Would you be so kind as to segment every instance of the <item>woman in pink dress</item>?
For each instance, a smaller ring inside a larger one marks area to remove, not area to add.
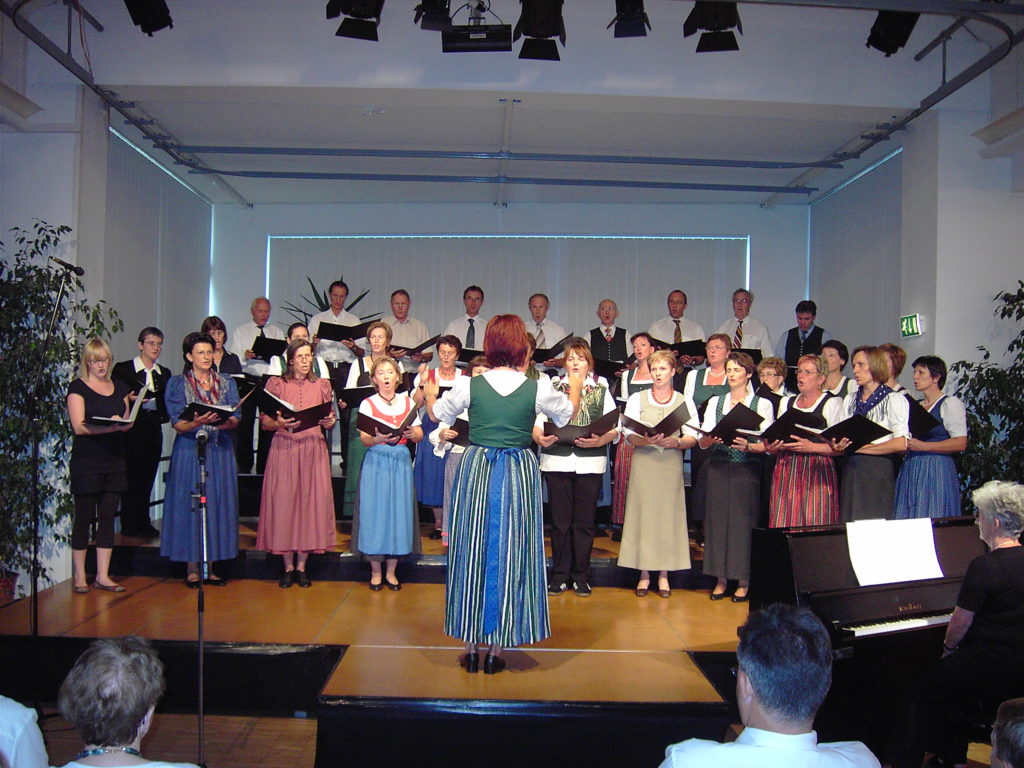
[[[278,412],[274,414],[261,413],[261,429],[275,431],[264,476],[256,548],[283,556],[284,570],[278,586],[288,588],[295,582],[301,587],[312,586],[305,569],[310,552],[322,553],[336,544],[335,518],[328,453],[323,434],[316,426],[298,432],[298,420],[284,417]],[[303,410],[333,400],[330,380],[319,378],[312,369],[313,353],[308,340],[296,339],[286,349],[287,370],[282,377],[271,377],[266,385],[266,391],[294,406],[295,410]],[[319,422],[319,427],[329,430],[334,426],[336,418],[333,411]]]

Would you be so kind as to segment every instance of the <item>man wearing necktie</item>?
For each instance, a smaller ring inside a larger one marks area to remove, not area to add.
[[[675,344],[686,341],[705,340],[706,336],[701,325],[683,316],[688,305],[687,295],[683,290],[675,289],[668,294],[667,305],[669,315],[653,323],[647,331],[655,340]],[[703,356],[682,356],[679,361],[686,367],[697,365],[703,362]]]
[[[449,322],[444,331],[444,335],[455,335],[463,344],[463,349],[481,350],[487,323],[487,318],[480,315],[480,311],[484,302],[484,292],[479,286],[471,285],[464,290],[463,299],[466,314]]]
[[[726,334],[732,341],[734,350],[739,349],[758,350],[761,354],[761,358],[773,357],[773,350],[768,330],[764,323],[750,315],[751,306],[754,299],[753,293],[745,288],[739,288],[734,291],[732,297],[733,317],[726,321],[717,329],[717,333]]]
[[[797,326],[789,329],[779,337],[775,350],[775,355],[785,360],[788,371],[786,386],[791,391],[796,391],[796,383],[795,368],[800,356],[807,354],[820,354],[823,343],[832,338],[828,331],[815,325],[817,310],[816,303],[812,300],[802,300],[795,307]]]
[[[567,334],[564,328],[548,318],[549,300],[544,293],[536,293],[529,298],[528,307],[533,321],[525,323],[527,330],[534,335],[537,349],[546,349],[562,340]],[[547,367],[561,367],[557,358],[544,361],[543,365]]]
[[[628,346],[629,334],[625,328],[618,327],[616,323],[619,313],[616,303],[609,298],[600,301],[596,313],[601,325],[589,331],[591,351],[596,359],[623,362],[627,359],[630,353]]]

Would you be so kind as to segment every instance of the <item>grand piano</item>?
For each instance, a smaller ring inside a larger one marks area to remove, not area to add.
[[[758,529],[753,532],[750,597],[752,611],[773,603],[788,603],[808,608],[821,619],[830,632],[835,653],[832,690],[815,723],[821,741],[852,739],[864,741],[878,755],[882,755],[889,725],[907,688],[940,656],[945,627],[954,608],[962,580],[970,561],[986,551],[972,518],[950,518],[932,520],[935,546],[943,578],[865,587],[859,586],[849,558],[845,525],[800,528]]]

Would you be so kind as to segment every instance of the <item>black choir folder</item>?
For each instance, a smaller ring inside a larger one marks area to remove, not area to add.
[[[348,340],[353,342],[366,337],[369,326],[378,321],[374,320],[350,326],[326,322],[321,322],[318,327],[316,335],[319,340],[327,340],[340,342]]]
[[[594,363],[594,371],[595,375],[604,377],[611,385],[621,372],[629,366],[625,363],[595,358]]]
[[[392,345],[391,350],[404,350],[402,357],[410,356],[422,352],[437,342],[441,335],[437,335],[418,345],[413,347],[404,347],[400,345]]]
[[[790,408],[786,411],[769,427],[759,435],[759,439],[766,444],[781,440],[785,442],[791,442],[792,435],[818,442],[822,442],[821,434],[827,426],[823,418],[813,413]]]
[[[654,342],[657,347],[671,351],[676,352],[681,356],[696,357],[704,357],[706,353],[706,342],[701,339],[685,341],[674,343],[655,338]]]
[[[219,405],[212,405],[198,402],[194,402],[187,405],[178,418],[179,421],[192,421],[198,416],[208,413],[212,413],[216,414],[218,418],[209,425],[213,426],[218,426],[224,423],[228,419],[236,415],[241,403],[237,406]]]
[[[465,347],[459,352],[458,358],[458,362],[468,366],[468,365],[475,357],[484,355],[484,350]]]
[[[257,336],[254,341],[252,349],[255,356],[265,362],[269,363],[273,357],[283,354],[288,346],[285,340],[271,338],[266,336]]]
[[[400,424],[396,427],[375,418],[364,413],[359,413],[357,419],[357,429],[372,436],[378,433],[382,434],[386,434],[392,437],[401,437],[405,431],[412,423],[415,419],[417,415],[417,409],[411,408],[409,412]]]
[[[691,415],[685,401],[656,425],[650,426],[624,415],[621,416],[621,424],[635,433],[643,437],[666,436],[678,432],[682,426],[690,419]]]
[[[940,423],[938,419],[930,412],[922,406],[920,402],[913,398],[910,394],[906,394],[905,396],[910,406],[909,411],[909,431],[914,438],[921,439],[926,435]]]
[[[137,397],[131,409],[127,418],[120,416],[105,417],[103,416],[87,416],[86,421],[90,423],[94,423],[102,425],[119,424],[134,424],[141,408],[144,403],[153,399],[144,400],[144,395],[150,391],[145,385],[137,392]]]
[[[470,446],[469,437],[469,423],[466,419],[457,418],[454,423],[450,428],[457,433],[457,437],[450,441],[454,445],[458,445],[464,447]]]
[[[576,439],[603,435],[618,426],[619,416],[618,410],[613,410],[586,426],[567,425],[559,428],[549,421],[544,423],[544,435],[557,435],[556,445],[562,445],[573,446]]]
[[[333,401],[331,400],[309,408],[297,410],[296,406],[264,390],[261,394],[259,403],[261,412],[274,417],[279,413],[284,419],[296,419],[299,423],[294,431],[302,431],[318,426],[320,421],[333,412]]]
[[[336,393],[336,399],[344,403],[346,408],[358,407],[362,400],[374,394],[376,390],[373,386],[365,386],[339,390]]]
[[[756,433],[764,419],[754,411],[742,403],[737,403],[711,431],[699,429],[697,431],[704,435],[720,438],[724,444],[729,445],[738,437],[743,437],[749,440]]]

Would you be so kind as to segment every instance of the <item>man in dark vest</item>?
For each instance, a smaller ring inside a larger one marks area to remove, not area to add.
[[[795,307],[797,326],[786,331],[779,339],[775,351],[776,355],[786,361],[787,368],[786,387],[789,391],[796,392],[796,377],[795,368],[800,357],[806,354],[820,354],[824,342],[833,338],[826,330],[815,325],[817,310],[816,303],[812,300],[802,300]]]
[[[608,360],[616,362],[624,362],[630,354],[628,333],[625,328],[615,326],[619,314],[616,303],[612,300],[606,298],[599,303],[596,314],[600,322],[599,326],[590,330],[590,336],[589,341],[593,356],[597,359]]]

